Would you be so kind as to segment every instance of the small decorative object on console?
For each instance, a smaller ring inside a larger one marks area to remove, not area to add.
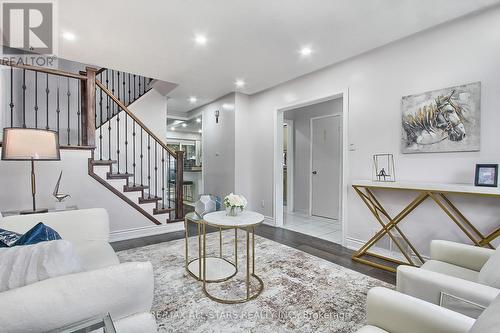
[[[373,181],[391,182],[396,182],[394,164],[394,159],[393,154],[377,154],[373,156]]]
[[[475,181],[475,186],[493,187],[497,187],[498,175],[498,164],[476,164]]]
[[[224,200],[224,204],[226,208],[227,214],[229,216],[236,216],[238,213],[238,209],[241,213],[243,210],[247,205],[247,201],[245,197],[241,195],[238,195],[231,193],[225,197]]]
[[[55,210],[64,210],[66,209],[66,205],[64,201],[67,198],[71,195],[59,193],[59,189],[62,176],[62,171],[61,171],[57,182],[53,192],[53,196],[57,199],[57,202],[55,204]]]

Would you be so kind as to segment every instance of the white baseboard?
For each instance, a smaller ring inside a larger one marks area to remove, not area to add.
[[[269,216],[265,216],[265,218],[263,224],[269,225],[271,226],[275,226],[275,220],[274,218]]]
[[[159,225],[137,228],[116,231],[110,232],[110,242],[115,242],[125,240],[155,235],[167,233],[184,230],[184,223],[170,223],[172,224]]]

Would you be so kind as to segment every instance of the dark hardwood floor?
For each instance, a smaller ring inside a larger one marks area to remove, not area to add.
[[[270,226],[264,224],[256,228],[256,234],[260,236],[294,248],[339,265],[395,285],[396,277],[395,273],[389,272],[352,261],[351,256],[355,252],[338,244],[314,237],[289,230]],[[145,237],[136,239],[115,242],[111,244],[115,251],[119,251],[184,238],[184,231],[179,231],[170,233]],[[190,224],[189,234],[195,235],[196,232],[194,224]]]

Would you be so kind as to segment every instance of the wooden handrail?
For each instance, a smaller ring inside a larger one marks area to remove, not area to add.
[[[1,65],[12,67],[29,70],[39,72],[55,75],[60,76],[71,78],[83,80],[85,80],[88,78],[86,76],[65,71],[54,69],[29,65],[21,64],[17,64],[11,61],[8,61],[4,59],[3,58],[0,62]]]
[[[98,86],[116,103],[117,103],[119,107],[129,115],[139,126],[143,128],[145,132],[149,134],[155,141],[171,155],[177,158],[177,153],[166,145],[163,141],[158,138],[150,129],[146,127],[146,125],[137,118],[126,106],[103,85],[100,81],[96,79],[95,81]]]

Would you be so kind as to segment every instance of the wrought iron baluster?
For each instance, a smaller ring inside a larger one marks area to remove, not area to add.
[[[99,126],[99,156],[100,158],[98,159],[102,160],[102,140],[103,136],[102,133],[103,115],[103,93],[102,89],[98,89],[100,90],[100,100],[99,105],[100,111],[99,109],[100,116],[100,120],[99,124],[101,124],[101,126]]]
[[[140,153],[141,171],[141,178],[140,176],[141,182],[141,186],[143,186],[143,129],[141,126],[140,137]]]
[[[122,76],[123,82],[123,93],[122,97],[123,101],[122,101],[126,106],[125,102],[126,103],[126,76],[125,78],[126,74],[125,71]]]
[[[117,94],[118,100],[122,100],[120,98],[120,71],[117,71]],[[119,107],[117,107],[118,112],[120,112]]]
[[[111,130],[112,129],[111,124],[111,118],[108,118],[108,157],[109,155],[108,160],[112,161],[111,143],[112,139]]]
[[[141,97],[142,96],[141,91],[141,79],[139,76],[138,81],[138,89],[139,93],[138,97]]]
[[[77,82],[77,145],[81,147],[81,97],[80,95],[81,83],[79,79]],[[101,130],[101,138],[102,136],[102,128]],[[101,144],[101,150],[102,152],[102,142]],[[101,157],[102,157],[102,153],[101,152]]]
[[[70,98],[71,94],[70,89],[70,80],[71,79],[67,78],[67,118],[67,141],[68,147],[70,144],[70,117]]]
[[[128,73],[128,105],[132,104],[131,103],[131,90],[130,86],[131,82],[131,78],[130,80],[131,75],[132,74]]]
[[[46,77],[46,87],[45,91],[46,95],[46,130],[49,130],[49,95],[50,91],[49,86],[49,76],[47,72]]]
[[[57,82],[56,101],[56,110],[57,120],[56,127],[59,139],[60,141],[60,90],[59,81],[59,77],[57,77]]]
[[[165,175],[164,170],[165,172],[164,161],[165,163],[164,152],[165,152],[164,148],[161,148],[162,153],[161,166],[162,183],[161,192],[162,200],[162,204],[161,208],[164,209],[165,207],[165,202],[164,204],[165,198],[165,182],[164,184],[165,179]]]
[[[114,87],[114,83],[115,79],[114,81],[115,76],[114,74],[114,70],[112,70],[111,73],[111,77],[112,85],[111,83],[112,91],[111,89],[112,95],[116,95],[114,93],[115,90]],[[111,117],[113,117],[115,114],[115,103],[112,103]]]
[[[9,108],[10,106],[10,111],[11,127],[14,127],[14,123],[13,118],[14,113],[13,92],[13,72],[13,68],[11,65],[10,70],[10,101]]]
[[[155,165],[154,169],[155,173],[155,197],[158,197],[157,189],[158,179],[157,180],[158,175],[157,170],[158,172],[157,159],[157,142],[155,139],[155,147],[154,151],[155,157]]]
[[[136,89],[136,74],[133,75],[134,92],[134,102],[137,98]]]
[[[125,135],[125,173],[128,174],[128,116],[126,112],[124,112],[125,122],[125,127],[124,131]]]
[[[136,123],[134,118],[133,121],[133,130],[132,134],[133,138],[133,165],[132,163],[133,169],[133,181],[134,187],[136,184],[136,133],[135,128],[136,130]]]
[[[23,81],[22,88],[23,94],[22,92],[23,98],[23,105],[22,103],[23,118],[22,127],[24,128],[28,127],[26,125],[26,108],[25,110],[26,104],[26,71],[27,70],[23,69]]]
[[[147,78],[143,77],[143,85],[144,83],[143,88],[143,94],[147,93],[146,92],[146,87],[147,89],[146,84],[146,79]]]
[[[117,136],[116,134],[117,140],[117,150],[116,148],[117,156],[117,164],[118,174],[120,174],[120,129],[119,124],[120,120],[119,111],[120,113],[119,106],[117,107],[118,111],[118,112],[116,116],[116,130]]]
[[[35,76],[35,104],[34,108],[35,122],[35,128],[38,128],[38,89],[38,72],[36,71],[34,72]]]
[[[151,164],[151,148],[150,139],[150,135],[148,132],[148,144],[147,148],[148,152],[148,198],[151,198],[151,176],[150,172]]]
[[[110,98],[107,94],[106,96],[106,114],[107,118],[106,118],[109,122],[110,116],[110,108],[109,106]],[[109,70],[106,70],[106,87],[109,91],[109,78],[108,76]]]

